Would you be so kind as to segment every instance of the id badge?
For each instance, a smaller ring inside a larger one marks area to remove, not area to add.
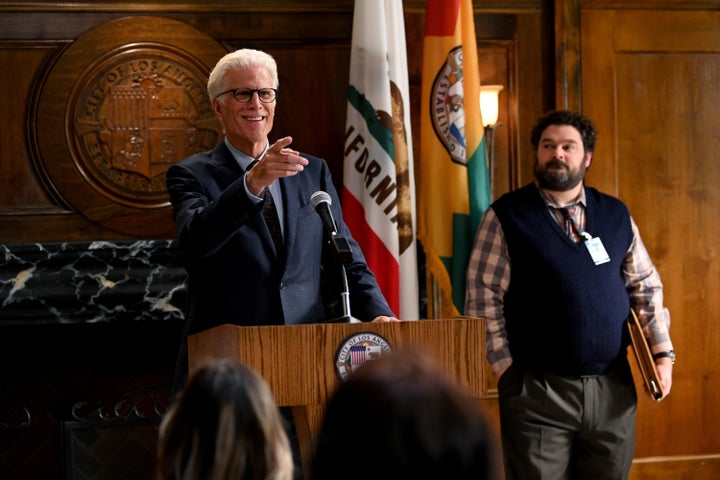
[[[604,264],[610,261],[609,255],[607,253],[599,237],[595,237],[587,239],[584,243],[587,249],[590,254],[592,259],[596,265]]]

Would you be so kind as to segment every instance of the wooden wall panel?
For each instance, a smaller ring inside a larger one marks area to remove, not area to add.
[[[720,304],[714,293],[720,285],[718,227],[713,216],[720,206],[720,173],[712,155],[717,151],[718,59],[719,14],[716,1],[642,0],[619,2],[611,0],[474,0],[482,82],[504,84],[496,143],[495,197],[532,180],[533,153],[527,138],[537,115],[556,106],[579,106],[596,121],[600,130],[599,148],[588,182],[625,199],[639,224],[645,241],[665,281],[679,361],[672,396],[657,406],[641,399],[637,456],[694,454],[674,458],[672,472],[689,472],[701,463],[706,472],[719,464],[697,455],[720,452],[717,415],[719,369],[712,360],[720,354],[720,330],[714,323]],[[0,108],[0,243],[113,240],[134,238],[102,227],[57,200],[33,168],[34,148],[28,136],[28,110],[37,94],[37,81],[67,47],[91,29],[126,16],[153,15],[181,21],[206,33],[229,50],[242,47],[263,48],[278,57],[282,92],[273,136],[293,135],[298,148],[328,159],[338,188],[342,180],[342,153],[353,0],[318,1],[262,0],[209,2],[205,0],[114,2],[0,2]],[[415,148],[419,152],[419,122],[424,0],[404,1]],[[652,478],[663,467],[645,461],[633,468],[639,478]],[[486,400],[489,410],[496,412],[496,401]]]
[[[0,96],[0,112],[5,118],[0,129],[0,186],[0,213],[30,213],[40,210],[57,210],[58,208],[38,183],[33,169],[27,132],[26,117],[27,101],[33,93],[32,84],[36,71],[40,70],[49,54],[49,47],[38,44],[17,43],[7,44],[0,43],[0,65],[6,66],[0,69],[0,82],[3,92]]]
[[[29,2],[21,8],[12,8],[0,0],[0,57],[14,69],[0,73],[0,84],[9,86],[0,92],[0,105],[7,105],[0,113],[0,122],[11,126],[0,134],[0,183],[5,186],[0,194],[0,241],[9,243],[101,240],[140,238],[173,238],[173,229],[142,233],[142,218],[124,220],[127,230],[110,229],[62,198],[34,168],[38,161],[37,147],[29,137],[32,125],[30,113],[40,93],[41,81],[61,61],[66,50],[92,32],[120,18],[136,16],[161,17],[180,21],[206,34],[229,50],[245,47],[264,49],[278,59],[281,81],[279,105],[272,139],[291,134],[300,150],[325,158],[329,163],[337,188],[342,185],[342,156],[352,23],[352,2],[291,2],[287,1],[220,3],[213,9],[203,2],[188,2],[168,10],[156,2],[111,5],[86,1],[79,5],[52,5]],[[498,195],[517,186],[532,172],[529,162],[519,160],[526,151],[526,138],[532,121],[548,103],[542,65],[542,17],[539,2],[504,2],[507,13],[492,2],[482,1],[476,12],[476,28],[481,56],[482,82],[506,84],[501,99],[501,125],[497,128],[495,190]],[[405,1],[405,15],[412,103],[413,145],[419,151],[419,117],[424,21],[424,1]],[[105,215],[103,206],[96,210]]]
[[[720,120],[716,113],[720,100],[716,82],[720,73],[720,34],[717,29],[720,12],[601,10],[582,11],[582,110],[596,121],[599,133],[598,146],[588,181],[601,189],[617,195],[627,203],[639,227],[645,243],[663,279],[665,290],[665,301],[673,319],[671,331],[678,357],[671,396],[656,405],[642,398],[639,405],[637,457],[720,453],[720,418],[715,413],[720,402],[720,368],[714,360],[720,353],[720,331],[715,320],[720,312],[716,293],[720,285],[720,224],[716,220],[720,206],[720,169],[716,158]]]

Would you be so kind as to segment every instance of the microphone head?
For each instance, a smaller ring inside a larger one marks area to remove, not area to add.
[[[321,203],[327,203],[329,207],[333,203],[329,194],[323,191],[317,191],[310,196],[310,202],[314,210],[318,208],[316,207]]]

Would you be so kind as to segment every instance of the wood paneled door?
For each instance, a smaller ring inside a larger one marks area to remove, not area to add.
[[[720,402],[720,325],[717,320],[720,310],[720,221],[720,164],[717,157],[720,150],[720,90],[717,85],[720,74],[720,11],[697,11],[607,10],[586,8],[581,11],[582,111],[595,121],[598,132],[598,144],[587,183],[619,197],[628,205],[665,285],[665,301],[672,318],[671,332],[678,360],[674,368],[674,380],[670,397],[657,404],[640,395],[636,457],[700,455],[720,453],[720,417],[717,413]]]

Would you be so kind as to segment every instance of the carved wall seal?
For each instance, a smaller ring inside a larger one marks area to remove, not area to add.
[[[50,194],[61,204],[108,228],[126,234],[152,237],[172,235],[174,231],[164,177],[167,167],[193,153],[211,149],[221,139],[221,127],[213,112],[205,89],[210,69],[227,51],[211,38],[187,24],[159,17],[141,16],[121,19],[101,25],[81,36],[60,55],[40,81],[38,100],[31,110],[31,125],[37,147],[34,163]]]

